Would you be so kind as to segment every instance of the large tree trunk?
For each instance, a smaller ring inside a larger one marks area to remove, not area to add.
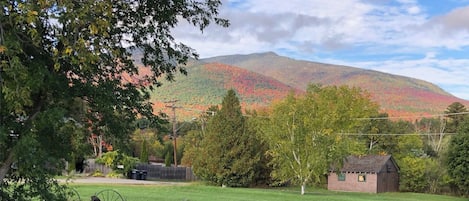
[[[2,164],[0,168],[0,186],[2,185],[4,178],[5,180],[6,175],[11,168],[11,166],[13,163],[15,158],[14,149],[15,148],[10,148],[12,149],[9,149],[8,155],[6,159]],[[31,127],[33,121],[37,116],[40,112],[43,104],[45,101],[44,99],[40,99],[35,106],[33,111],[29,117],[24,123],[24,127],[23,131],[28,131],[32,128]],[[23,135],[27,133],[28,132],[19,132]]]
[[[12,164],[14,160],[14,155],[13,150],[11,150],[8,155],[7,159],[3,162],[1,167],[0,168],[0,186],[1,186],[6,175],[10,169]]]

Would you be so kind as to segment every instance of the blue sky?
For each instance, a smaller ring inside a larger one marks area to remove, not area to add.
[[[195,49],[202,58],[222,55],[255,53],[273,51],[280,55],[298,59],[357,67],[420,79],[434,83],[455,96],[469,100],[469,0],[336,0],[224,0],[219,16],[230,19],[232,25],[228,28],[211,26],[202,33],[186,24],[182,23],[174,31],[175,38]]]

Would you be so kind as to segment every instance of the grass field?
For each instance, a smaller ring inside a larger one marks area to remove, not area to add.
[[[225,188],[196,184],[180,186],[136,185],[74,184],[70,186],[78,191],[82,200],[85,201],[90,200],[91,195],[103,189],[111,189],[115,190],[125,197],[127,201],[156,201],[160,200],[171,201],[241,201],[292,201],[296,200],[309,201],[307,200],[316,201],[373,201],[377,200],[390,201],[466,201],[468,199],[448,196],[424,194],[410,193],[391,193],[373,194],[361,193],[339,192],[334,192],[321,189],[307,189],[307,193],[302,196],[296,189],[290,188],[261,189],[245,188]]]

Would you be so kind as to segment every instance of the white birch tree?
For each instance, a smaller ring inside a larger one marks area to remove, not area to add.
[[[315,85],[311,85],[304,96],[298,97],[291,95],[284,100],[272,106],[272,114],[270,120],[265,129],[267,138],[270,145],[269,153],[273,158],[272,162],[274,168],[272,176],[283,181],[290,181],[301,186],[301,194],[305,193],[306,185],[311,183],[316,184],[328,173],[331,163],[335,163],[340,164],[345,156],[348,154],[348,139],[343,133],[354,129],[364,121],[357,121],[357,118],[366,117],[377,112],[377,106],[373,103],[357,88],[339,87],[320,87]]]

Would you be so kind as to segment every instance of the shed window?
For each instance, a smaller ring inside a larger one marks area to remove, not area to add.
[[[362,174],[358,175],[358,182],[366,182],[366,175],[365,174]]]
[[[346,177],[347,176],[343,173],[338,173],[338,181],[345,181]]]

